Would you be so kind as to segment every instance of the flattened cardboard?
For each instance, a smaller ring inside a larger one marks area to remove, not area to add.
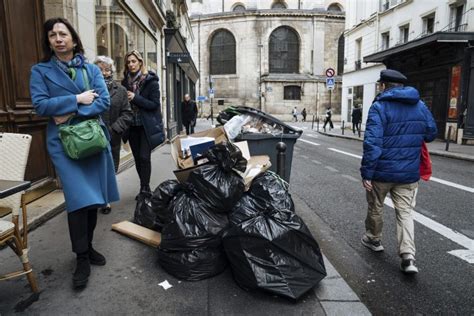
[[[147,228],[136,224],[129,221],[123,221],[112,225],[112,230],[116,231],[126,236],[139,241],[148,245],[156,248],[160,245],[161,241],[161,235],[160,233]]]
[[[264,172],[270,168],[271,164],[269,156],[263,155],[261,156],[253,156],[248,160],[247,167],[246,171],[242,174],[243,179],[244,177],[245,190],[247,191],[249,188],[253,180],[260,174]],[[254,173],[253,175],[249,175],[249,173],[253,168],[257,169],[258,167],[258,172]]]
[[[184,169],[189,168],[194,166],[192,157],[185,158],[182,156],[181,139],[188,137],[186,136],[178,136],[171,144],[171,154],[174,161],[178,169]],[[227,136],[223,127],[219,127],[196,133],[188,136],[195,137],[211,137],[215,139],[215,144],[220,144],[224,142],[229,142]]]

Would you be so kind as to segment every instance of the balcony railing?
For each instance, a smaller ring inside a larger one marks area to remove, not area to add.
[[[465,32],[467,28],[467,23],[462,24],[456,25],[455,25],[449,28],[448,31],[449,32]]]

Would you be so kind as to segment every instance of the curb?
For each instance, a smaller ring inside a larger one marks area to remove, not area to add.
[[[321,227],[317,222],[323,222],[319,218],[302,199],[293,193],[293,198],[295,205],[296,212],[303,220],[317,240],[323,254],[327,275],[314,289],[315,294],[322,308],[327,316],[338,315],[361,315],[359,316],[371,315],[369,310],[356,293],[337,270],[324,252],[323,246],[324,242],[318,239],[322,236],[318,233]],[[329,228],[324,222],[324,226]]]
[[[455,153],[437,150],[429,150],[430,155],[437,156],[454,159],[467,161],[474,162],[474,156],[469,155],[465,154]],[[363,139],[361,138],[351,136],[332,134],[324,132],[319,131],[318,133],[329,137],[334,137],[363,142]]]

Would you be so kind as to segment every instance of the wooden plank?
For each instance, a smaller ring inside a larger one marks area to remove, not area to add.
[[[161,235],[160,233],[128,221],[123,221],[112,225],[112,230],[116,231],[124,235],[156,248],[160,245],[161,241]]]

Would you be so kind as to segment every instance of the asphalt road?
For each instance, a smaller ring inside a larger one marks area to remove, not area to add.
[[[447,314],[474,315],[474,264],[448,253],[454,250],[469,249],[472,261],[474,257],[474,163],[432,156],[434,176],[438,181],[420,182],[416,210],[418,219],[415,223],[416,258],[420,273],[414,276],[407,276],[400,272],[397,251],[394,210],[386,206],[384,216],[385,221],[383,243],[386,250],[382,253],[373,253],[360,243],[364,230],[366,207],[365,192],[361,184],[359,171],[362,142],[324,136],[307,129],[295,146],[291,179],[291,190],[294,196],[304,201],[320,222],[320,230],[315,232],[324,252],[372,313],[379,315]]]

